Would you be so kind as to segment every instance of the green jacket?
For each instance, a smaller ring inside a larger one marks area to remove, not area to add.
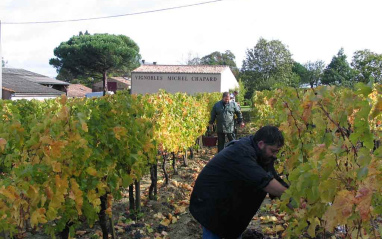
[[[234,118],[234,114],[236,114],[238,119],[238,123],[242,123],[242,114],[236,102],[230,102],[226,104],[221,100],[214,105],[211,112],[211,117],[209,123],[212,124],[217,120],[217,132],[220,133],[233,133],[234,131],[234,125],[235,123]]]

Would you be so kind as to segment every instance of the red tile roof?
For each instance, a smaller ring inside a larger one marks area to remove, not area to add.
[[[203,73],[218,74],[228,68],[228,66],[214,65],[141,65],[141,66],[134,70],[133,71],[133,72],[138,73]]]
[[[127,80],[126,78],[122,77],[110,77],[110,79],[113,79],[120,82],[125,84],[131,86],[131,80]]]
[[[92,89],[85,86],[81,84],[70,84],[68,87],[67,92],[67,96],[70,97],[85,97],[86,93],[91,93],[92,91]]]

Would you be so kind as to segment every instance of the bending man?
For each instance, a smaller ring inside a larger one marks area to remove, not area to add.
[[[272,196],[279,197],[286,190],[288,186],[278,175],[274,168],[274,163],[277,154],[283,145],[284,141],[283,135],[276,127],[270,126],[265,126],[258,130],[255,135],[230,142],[227,146],[225,150],[218,154],[211,160],[207,164],[203,169],[196,180],[190,201],[190,211],[194,218],[203,226],[203,239],[214,238],[240,238],[243,233],[254,216],[268,193]]]

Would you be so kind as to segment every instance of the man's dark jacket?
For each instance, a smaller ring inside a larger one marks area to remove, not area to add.
[[[238,123],[242,123],[242,114],[239,107],[236,102],[231,102],[231,101],[226,104],[225,102],[221,100],[214,105],[211,111],[211,115],[209,123],[212,124],[217,120],[217,132],[220,133],[233,133],[234,131],[234,118],[235,114],[237,115],[238,119]]]
[[[224,150],[219,153],[206,165],[197,178],[191,197],[190,204],[190,212],[199,223],[206,228],[219,236],[223,238],[238,238],[244,231],[261,205],[267,194],[263,189],[274,178],[286,187],[288,186],[278,175],[275,170],[273,161],[267,165],[262,165],[258,160],[260,156],[260,150],[253,141],[253,136],[233,141]]]

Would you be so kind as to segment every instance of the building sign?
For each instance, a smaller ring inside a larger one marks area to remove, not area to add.
[[[200,92],[220,92],[221,88],[221,74],[196,74],[182,73],[184,74],[176,73],[138,73],[132,72],[132,93],[136,94],[155,93],[159,91],[159,89],[163,89],[170,93],[183,92],[187,93],[192,94]]]

